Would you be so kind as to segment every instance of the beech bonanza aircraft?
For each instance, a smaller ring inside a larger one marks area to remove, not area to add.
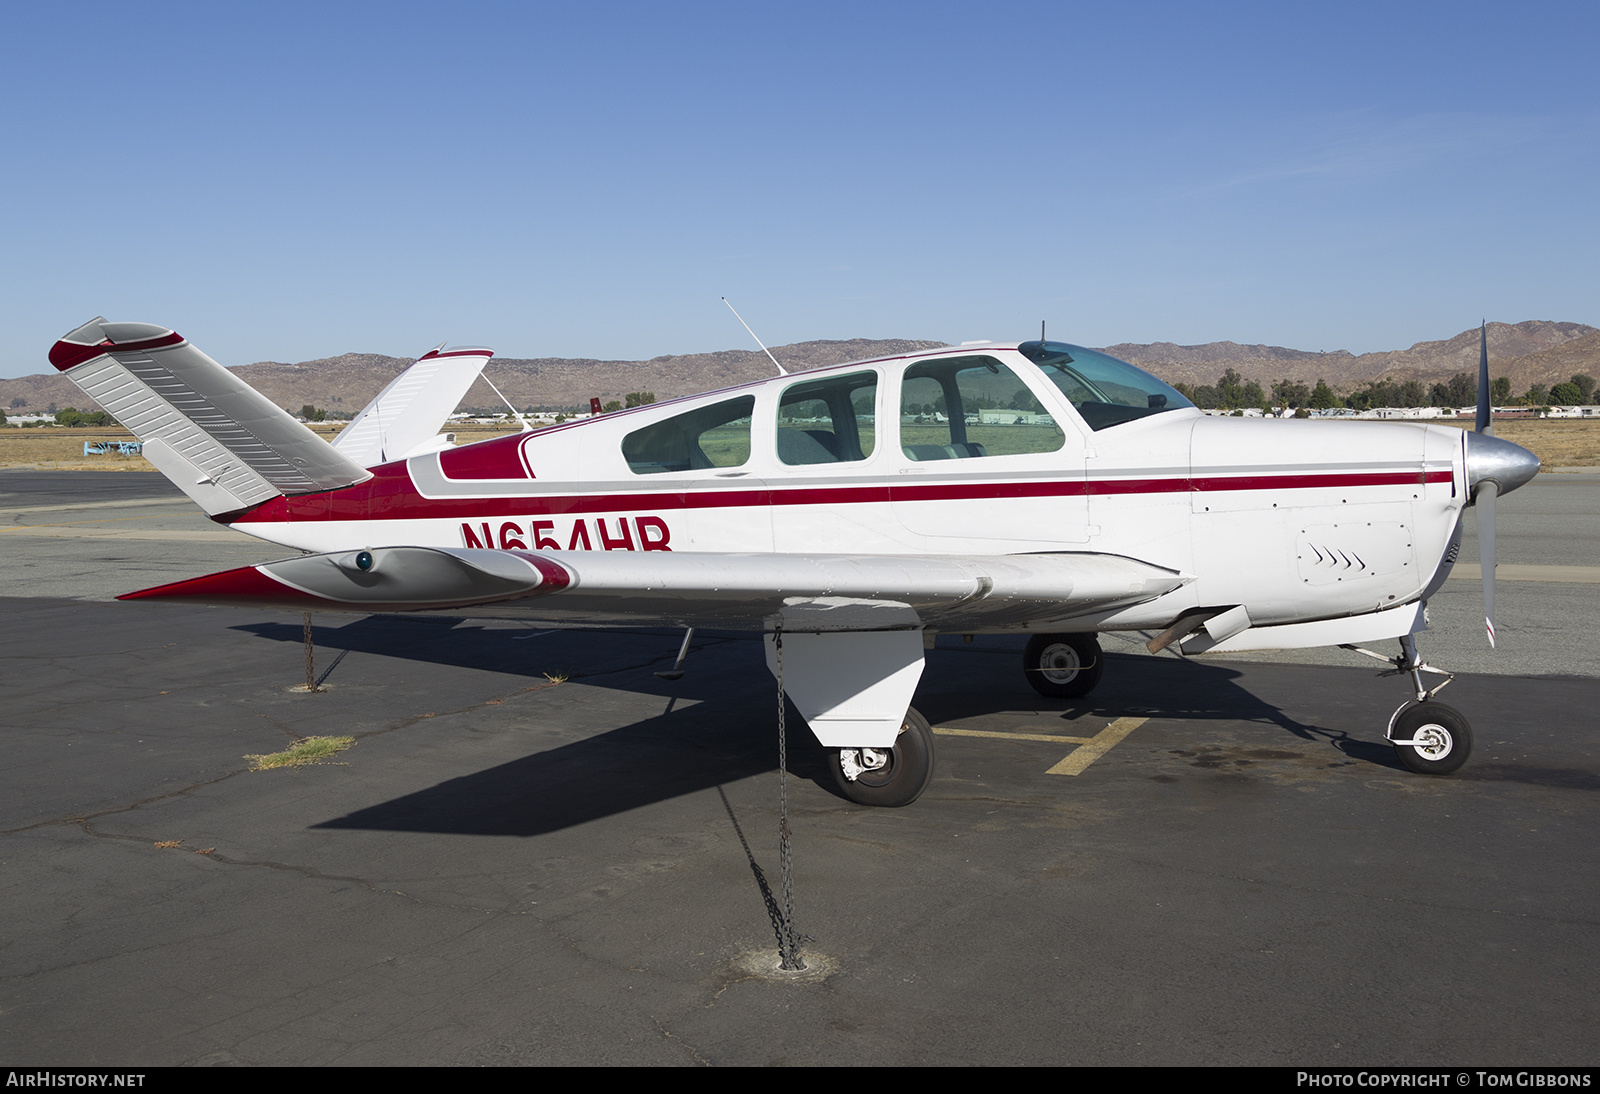
[[[1160,632],[1147,644],[1191,654],[1400,640],[1389,674],[1410,676],[1415,694],[1391,718],[1385,737],[1414,772],[1453,772],[1471,751],[1469,722],[1424,687],[1414,637],[1458,553],[1464,508],[1478,503],[1487,613],[1492,616],[1493,499],[1532,478],[1538,458],[1489,434],[1486,354],[1481,368],[1478,432],[1421,424],[1208,418],[1169,385],[1126,363],[1082,347],[1046,341],[979,343],[834,366],[457,447],[414,435],[386,445],[377,426],[347,453],[325,442],[168,328],[96,319],[63,337],[50,361],[144,441],[144,455],[219,523],[308,554],[135,592],[123,597],[355,612],[464,611],[558,624],[710,626],[764,631],[768,660],[793,701],[827,751],[842,792],[862,804],[906,805],[921,793],[933,775],[933,734],[910,703],[935,633],[1031,633],[1024,664],[1030,684],[1047,696],[1084,696],[1102,677],[1097,631]],[[484,364],[490,350],[440,348],[418,364]],[[431,433],[455,402],[427,420]]]

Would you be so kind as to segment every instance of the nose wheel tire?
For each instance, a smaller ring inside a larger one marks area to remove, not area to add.
[[[1471,753],[1472,739],[1470,724],[1460,712],[1445,704],[1429,701],[1409,706],[1397,714],[1390,733],[1390,739],[1401,762],[1412,771],[1423,774],[1444,775],[1454,772],[1465,763]]]
[[[1100,646],[1095,636],[1090,634],[1042,634],[1031,637],[1024,653],[1024,671],[1030,685],[1043,696],[1054,698],[1077,698],[1088,694],[1099,684],[1103,670],[1103,660]]]
[[[895,807],[907,805],[916,800],[931,782],[934,765],[934,741],[932,731],[926,719],[914,709],[908,709],[894,745],[886,749],[859,748],[830,751],[830,766],[839,789],[848,799],[864,805]]]

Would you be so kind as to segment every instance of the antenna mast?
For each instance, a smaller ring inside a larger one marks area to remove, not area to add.
[[[736,317],[766,354],[778,370],[780,375],[789,375],[788,371],[780,364],[759,338],[728,301],[722,296],[722,301],[726,304]]]
[[[531,432],[532,428],[513,405],[485,375],[480,374],[481,377],[508,408],[522,426],[521,432]]]

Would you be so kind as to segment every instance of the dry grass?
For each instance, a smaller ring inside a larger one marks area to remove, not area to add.
[[[0,427],[0,468],[11,469],[96,470],[121,470],[150,471],[155,469],[142,457],[110,455],[85,457],[82,453],[85,441],[131,441],[136,439],[130,432],[120,427],[69,428],[53,427],[28,428]]]
[[[1600,419],[1545,419],[1526,421],[1498,421],[1494,423],[1495,435],[1524,447],[1538,455],[1545,471],[1555,467],[1579,467],[1600,466]],[[1471,428],[1471,420],[1463,419],[1456,422],[1439,423],[1458,425],[1463,428]]]
[[[25,429],[0,426],[0,469],[98,470],[153,471],[154,467],[141,456],[121,456],[117,455],[83,456],[83,446],[86,441],[129,441],[137,439],[122,427],[95,427],[79,428],[41,427]],[[467,426],[454,429],[460,444],[518,431],[515,423],[511,428],[499,429],[489,426]],[[338,433],[338,425],[319,423],[311,427],[321,436],[330,439]]]
[[[248,755],[243,758],[251,762],[251,769],[257,771],[317,763],[352,746],[356,742],[353,736],[334,737],[307,737],[296,742],[288,749],[280,753],[261,755]]]

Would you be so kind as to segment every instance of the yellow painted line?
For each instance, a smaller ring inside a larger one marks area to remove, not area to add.
[[[1091,744],[1097,738],[1069,736],[960,729],[952,728],[934,727],[933,732],[940,735],[960,736],[1051,743],[1065,743],[1083,745]]]
[[[1080,775],[1087,767],[1121,741],[1149,719],[1124,717],[1112,722],[1087,744],[1081,746],[1060,762],[1048,770],[1047,774]]]
[[[1047,770],[1047,774],[1078,775],[1149,719],[1141,717],[1124,717],[1113,721],[1093,737],[1072,736],[934,727],[933,733],[940,735],[1023,741],[1056,744],[1067,743],[1079,746],[1063,760]]]
[[[1565,583],[1600,583],[1600,567],[1577,565],[1551,565],[1500,563],[1496,567],[1496,580]],[[1482,575],[1480,564],[1461,564],[1455,566],[1450,574],[1451,579],[1481,581]]]

